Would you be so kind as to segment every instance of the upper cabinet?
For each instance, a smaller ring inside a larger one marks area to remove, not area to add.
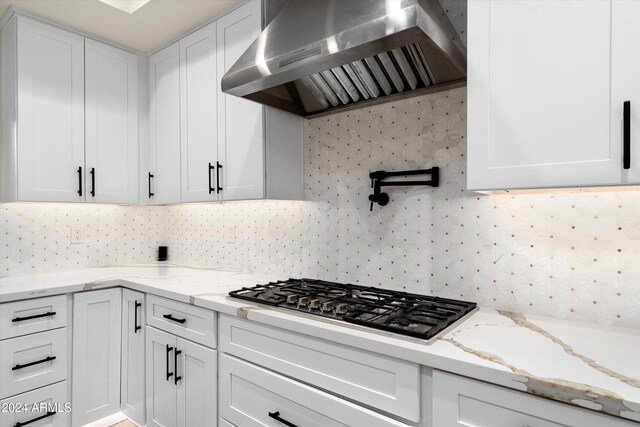
[[[640,60],[629,54],[640,47],[640,3],[621,0],[596,0],[588,2],[561,0],[550,2],[545,0],[513,1],[478,0],[468,3],[468,168],[467,185],[469,190],[487,190],[640,184],[640,146],[634,145],[633,137],[640,134],[640,116],[636,107],[640,102],[640,87],[636,82],[640,67]],[[629,114],[625,120],[625,104]],[[630,132],[625,136],[625,125]]]
[[[137,203],[138,199],[138,59],[136,55],[92,40],[85,40],[85,65],[86,165],[88,175],[87,202]]]
[[[217,96],[215,74],[216,76],[216,23],[214,22],[181,39],[179,43],[180,57],[180,103],[181,125],[181,166],[182,202],[216,200],[218,192],[214,185],[214,175],[218,164],[217,141]]]
[[[84,39],[77,35],[22,16],[17,16],[4,28],[2,33],[3,97],[4,184],[6,201],[32,201],[77,202],[84,200],[84,156]]]
[[[138,136],[137,57],[119,49],[88,40],[74,33],[19,15],[14,15],[2,31],[3,141],[3,201],[85,202],[134,203],[138,201]]]
[[[302,199],[302,118],[247,100],[222,93],[220,84],[223,75],[255,40],[263,27],[263,3],[259,0],[252,0],[150,57],[150,170],[144,178],[149,180],[149,201],[156,204],[224,200],[273,199]]]
[[[180,87],[179,64],[179,45],[177,42],[151,56],[149,60],[150,107],[149,116],[149,153],[150,157],[149,164],[150,170],[145,177],[148,181],[148,199],[151,203],[160,204],[179,202],[181,189],[180,162]]]

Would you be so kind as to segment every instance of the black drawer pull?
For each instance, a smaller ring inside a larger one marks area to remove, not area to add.
[[[56,414],[58,412],[54,411],[48,411],[48,412],[40,416],[34,418],[30,420],[22,422],[18,422],[12,427],[20,427],[36,422],[45,418],[50,417]]]
[[[79,196],[82,196],[82,167],[79,167],[77,171],[78,175],[79,183],[79,187],[78,192],[77,192]]]
[[[630,169],[631,165],[631,102],[626,100],[623,104],[623,169]]]
[[[163,318],[173,321],[178,323],[183,324],[186,322],[186,319],[181,319],[175,318],[170,314],[165,314],[167,315],[163,315]]]
[[[289,427],[299,427],[294,424],[280,417],[280,412],[278,411],[276,412],[270,412],[268,413],[269,417],[273,418],[283,424]]]
[[[220,169],[222,169],[222,165],[218,162],[216,162],[216,175],[217,193],[220,193],[223,189],[223,188],[220,184]]]
[[[210,194],[212,194],[215,190],[212,186],[212,170],[216,168],[210,163],[208,165],[209,168],[208,171],[209,193]]]
[[[13,319],[12,318],[12,322],[17,322],[34,319],[44,317],[52,316],[56,315],[56,312],[48,312],[44,313],[30,316],[21,317],[17,317]]]
[[[28,367],[39,364],[51,361],[56,359],[56,356],[49,356],[45,358],[37,361],[36,361],[24,364],[16,364],[12,369],[13,371]]]
[[[181,351],[176,348],[175,352],[174,353],[174,370],[175,374],[174,379],[174,384],[177,385],[178,381],[182,379],[182,377],[178,375],[178,355],[182,353],[182,351]]]
[[[154,176],[153,174],[149,172],[148,175],[148,198],[150,198],[154,196],[156,194],[151,191],[151,179],[155,177]]]
[[[95,168],[91,168],[90,172],[91,176],[91,185],[92,187],[90,193],[92,197],[95,197]]]
[[[169,355],[173,348],[167,344],[166,347],[166,380],[169,381],[169,380],[173,375],[174,374],[169,371]]]
[[[142,327],[138,325],[138,308],[142,306],[142,303],[140,303],[136,300],[135,299],[134,308],[134,333],[138,333],[136,332],[142,328]]]

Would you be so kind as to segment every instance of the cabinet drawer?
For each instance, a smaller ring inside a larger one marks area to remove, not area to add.
[[[220,416],[235,425],[246,427],[286,425],[279,418],[297,426],[312,427],[356,426],[378,427],[407,426],[404,424],[339,398],[228,355],[219,355],[219,408]]]
[[[512,427],[517,426],[540,427],[631,427],[637,424],[566,404],[545,399],[521,392],[434,370],[433,379],[434,400],[433,405],[433,425],[439,427]]]
[[[58,383],[0,401],[0,426],[5,427],[12,427],[19,423],[22,425],[28,425],[40,427],[65,427],[69,425],[68,415],[70,408],[66,380]],[[26,405],[27,412],[22,411],[18,412],[11,409],[17,406],[22,408],[22,405]],[[38,410],[32,411],[33,405],[37,405]]]
[[[302,335],[228,316],[220,316],[220,332],[221,350],[257,364],[344,397],[415,422],[420,421],[420,365]]]
[[[59,295],[50,297],[30,299],[2,304],[0,306],[0,340],[67,326],[67,295]]]
[[[216,348],[216,315],[213,311],[183,303],[151,295],[147,295],[146,314],[147,324],[174,334],[180,337],[197,342],[212,348]]]
[[[63,380],[67,378],[67,328],[53,330],[15,338],[3,341],[0,347],[0,398],[8,397]]]

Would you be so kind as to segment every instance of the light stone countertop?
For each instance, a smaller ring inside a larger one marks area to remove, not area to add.
[[[427,366],[631,420],[640,422],[640,330],[574,322],[483,308],[442,338],[429,345],[421,341],[327,319],[292,312],[227,297],[228,291],[287,278],[280,276],[244,273],[210,268],[152,264],[148,265],[84,268],[0,278],[0,302],[120,286],[165,297],[276,327],[414,362]]]

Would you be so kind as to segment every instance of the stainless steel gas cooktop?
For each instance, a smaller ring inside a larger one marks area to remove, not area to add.
[[[229,296],[338,320],[400,334],[428,340],[434,337],[477,309],[476,303],[462,301],[369,287],[309,279],[291,279],[284,281],[274,282],[264,285],[259,285],[230,292]]]

